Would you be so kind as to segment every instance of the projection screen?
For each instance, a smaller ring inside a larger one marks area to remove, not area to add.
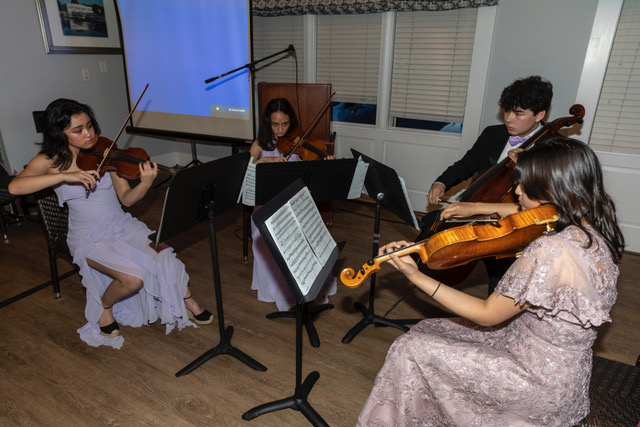
[[[251,77],[247,67],[207,84],[205,80],[219,76],[248,64],[251,60],[250,0],[116,0],[121,26],[127,86],[131,109],[148,83],[148,88],[132,116],[133,132],[154,135],[182,136],[189,139],[254,140],[252,88]]]

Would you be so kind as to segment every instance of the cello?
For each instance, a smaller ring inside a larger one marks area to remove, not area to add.
[[[512,203],[517,202],[512,174],[515,163],[507,157],[483,172],[456,198],[456,202]],[[574,124],[583,122],[585,110],[581,104],[574,104],[569,110],[570,116],[559,118],[546,124],[521,146],[522,150],[527,150],[537,143],[541,143],[545,140],[556,135],[564,127],[569,127]],[[425,264],[421,264],[420,269],[423,273],[437,278],[450,286],[454,286],[460,283],[468,276],[475,266],[475,261],[454,269],[435,272],[428,268]],[[438,232],[447,229],[453,225],[440,217],[441,209],[429,213],[423,218],[424,226],[415,241],[422,241]]]

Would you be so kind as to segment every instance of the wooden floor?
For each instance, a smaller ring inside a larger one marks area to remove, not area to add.
[[[231,344],[268,368],[266,372],[255,371],[229,354],[214,357],[188,375],[176,378],[175,373],[219,343],[218,324],[166,333],[161,324],[137,328],[122,327],[125,343],[121,350],[89,347],[80,340],[76,330],[84,324],[85,295],[77,274],[62,281],[62,297],[55,300],[50,287],[0,309],[0,425],[33,426],[45,425],[84,426],[234,426],[238,425],[279,426],[309,425],[302,413],[288,409],[265,414],[251,421],[243,421],[242,414],[255,406],[292,396],[295,388],[295,320],[264,318],[276,309],[274,304],[259,302],[251,286],[252,261],[243,263],[241,235],[241,211],[240,206],[215,220],[220,265],[225,325],[235,328]],[[338,291],[331,299],[336,308],[318,314],[314,321],[322,345],[313,349],[304,333],[302,379],[315,370],[321,375],[309,395],[309,403],[330,426],[353,426],[393,340],[403,332],[395,328],[368,325],[347,345],[340,341],[363,317],[353,304],[358,301],[368,305],[369,284],[353,290],[339,284]],[[10,240],[0,242],[0,301],[50,279],[46,245],[41,225],[33,220],[9,226]],[[613,322],[601,328],[594,354],[633,365],[640,352],[638,283],[640,278],[640,255],[626,254],[621,265],[618,301],[612,312]],[[335,240],[348,242],[336,266],[336,273],[347,267],[359,267],[371,256],[374,208],[370,203],[342,201],[334,203],[334,224],[329,228]],[[186,266],[193,292],[205,306],[215,313],[215,303],[208,225],[204,222],[169,242]],[[382,316],[408,287],[406,281],[388,266],[377,275],[375,313]],[[392,319],[414,319],[449,315],[427,297],[413,290],[388,316]],[[164,188],[160,187],[130,211],[154,229],[159,224]],[[384,210],[381,226],[381,242],[402,238],[415,239],[416,231]],[[479,297],[486,293],[486,275],[481,263],[460,288]],[[60,272],[69,271],[69,263],[60,259]]]

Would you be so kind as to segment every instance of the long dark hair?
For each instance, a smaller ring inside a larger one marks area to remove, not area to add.
[[[46,109],[43,119],[43,141],[41,144],[40,154],[45,154],[48,158],[53,159],[53,166],[63,171],[68,169],[71,165],[73,157],[68,145],[68,139],[64,131],[70,124],[72,116],[81,113],[86,113],[90,119],[96,134],[100,135],[100,128],[93,111],[89,106],[70,99],[59,98],[49,104]]]
[[[515,170],[515,181],[522,185],[524,191],[531,199],[549,202],[555,206],[558,212],[559,220],[556,228],[559,232],[570,225],[575,225],[589,235],[588,247],[592,242],[592,236],[582,222],[583,219],[589,224],[602,236],[610,250],[615,263],[619,262],[624,249],[624,238],[617,222],[615,205],[605,190],[601,165],[596,155],[586,144],[574,139],[562,137],[554,137],[523,152],[519,153]]]
[[[270,151],[276,149],[271,128],[271,114],[277,112],[281,112],[289,116],[290,126],[289,124],[289,129],[294,129],[298,127],[298,121],[294,110],[288,100],[284,98],[274,98],[266,106],[261,119],[258,134],[258,143],[263,150]]]

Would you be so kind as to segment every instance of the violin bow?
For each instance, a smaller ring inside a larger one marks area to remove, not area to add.
[[[130,119],[134,111],[136,110],[137,106],[148,88],[149,84],[147,83],[144,89],[128,115],[127,116],[115,138],[106,150],[105,150],[102,161],[100,163],[97,168],[97,172],[99,173],[103,165],[107,158],[110,151],[117,141],[121,135],[127,123]]]
[[[301,136],[296,144],[289,154],[289,155],[284,158],[288,161],[291,156],[308,135],[313,129],[320,119],[321,117],[330,105],[332,99],[337,92],[333,92],[332,94],[323,106],[320,111],[315,117],[314,119]]]
[[[149,85],[148,82],[144,89],[133,107],[123,123],[119,131],[109,147],[105,149],[102,160],[98,165],[96,170],[99,176],[100,175],[100,171],[104,164],[112,148],[116,143],[123,131],[127,123],[130,119],[138,104],[142,98],[147,89]],[[85,195],[87,199],[91,191],[88,187],[85,191]]]

